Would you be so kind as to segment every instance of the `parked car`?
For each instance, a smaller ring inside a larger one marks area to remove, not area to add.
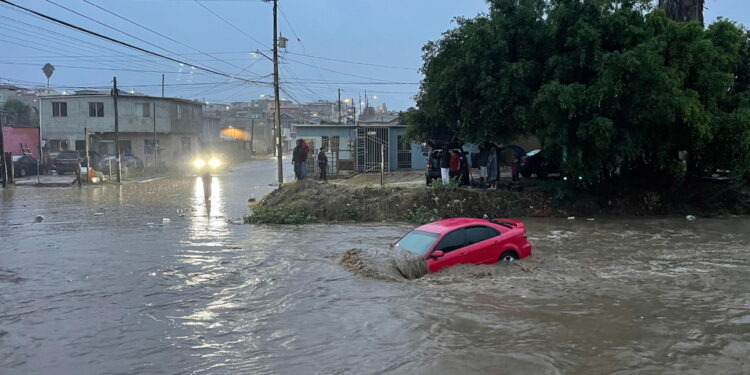
[[[121,168],[124,170],[133,170],[137,171],[142,170],[144,165],[142,161],[138,158],[132,155],[122,155]],[[112,155],[104,157],[100,160],[99,165],[99,169],[104,173],[109,173],[109,169],[111,165],[112,170],[112,174],[116,173],[115,170],[117,166],[117,157]]]
[[[34,157],[27,155],[16,155],[12,157],[14,169],[15,176],[24,177],[30,175],[36,175],[38,170],[38,166],[37,161]]]
[[[53,169],[55,169],[59,175],[61,175],[67,172],[76,172],[79,168],[82,160],[79,155],[77,151],[61,151],[53,160]]]
[[[519,173],[525,178],[529,178],[534,174],[540,178],[546,178],[549,173],[559,173],[559,168],[555,165],[546,159],[541,149],[537,149],[529,152],[521,158],[519,165]]]
[[[424,257],[427,264],[428,272],[436,272],[445,267],[461,264],[492,264],[503,261],[508,262],[524,258],[530,255],[532,246],[527,239],[525,226],[521,221],[509,219],[498,219],[488,220],[472,218],[452,218],[438,221],[420,226],[402,237],[394,246],[399,249]]]

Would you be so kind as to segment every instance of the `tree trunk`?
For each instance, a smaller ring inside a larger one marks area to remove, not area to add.
[[[703,18],[704,0],[659,0],[659,8],[664,9],[668,16],[675,21],[682,22],[697,21],[703,24]]]

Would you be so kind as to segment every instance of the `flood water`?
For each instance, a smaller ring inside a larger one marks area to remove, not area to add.
[[[211,373],[274,374],[416,374],[497,373],[539,374],[586,373],[750,373],[750,220],[736,218],[687,220],[679,218],[524,219],[534,248],[532,257],[514,263],[490,266],[459,266],[415,280],[400,279],[387,265],[392,253],[386,245],[411,228],[407,225],[368,225],[250,226],[232,222],[247,211],[247,199],[268,193],[275,176],[274,161],[255,161],[213,179],[211,208],[204,202],[201,179],[183,177],[114,186],[74,188],[15,188],[0,192],[0,374],[207,374]]]

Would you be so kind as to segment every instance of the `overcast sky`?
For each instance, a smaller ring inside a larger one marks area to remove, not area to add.
[[[488,8],[483,0],[348,0],[280,0],[279,26],[281,34],[289,39],[280,73],[283,88],[282,97],[303,102],[320,99],[336,100],[338,88],[342,89],[342,97],[358,99],[366,90],[371,104],[386,103],[390,109],[404,109],[412,105],[421,75],[417,71],[421,64],[421,47],[428,41],[438,39],[442,32],[454,26],[453,19],[458,16],[472,17]],[[140,0],[10,0],[20,5],[89,29],[192,64],[257,81],[271,81],[272,65],[263,56],[248,53],[258,49],[270,56],[272,41],[272,5],[258,0]],[[46,81],[40,67],[48,61],[57,67],[49,84],[62,90],[83,87],[99,88],[111,85],[112,76],[116,75],[121,89],[159,95],[162,72],[166,77],[166,95],[216,102],[246,101],[273,92],[269,85],[244,83],[143,54],[66,28],[3,5],[0,9],[0,81],[29,86],[41,85]],[[747,0],[706,0],[706,20],[710,22],[717,17],[729,18],[746,25],[750,24],[750,7]],[[137,25],[145,26],[161,36]]]

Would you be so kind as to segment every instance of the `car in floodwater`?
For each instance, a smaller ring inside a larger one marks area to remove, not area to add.
[[[526,229],[521,221],[509,219],[452,218],[429,223],[418,227],[401,238],[394,246],[419,256],[423,256],[427,264],[428,272],[437,272],[443,268],[459,264],[493,264],[499,262],[509,262],[527,257],[531,254],[531,245],[526,236]]]

